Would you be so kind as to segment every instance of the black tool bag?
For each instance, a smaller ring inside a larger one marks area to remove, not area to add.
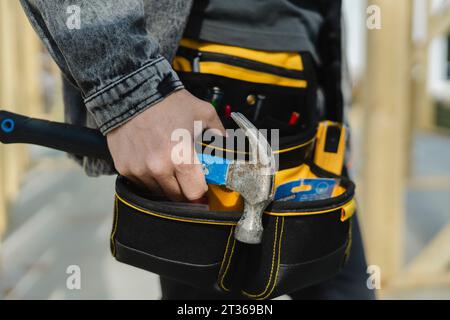
[[[262,243],[258,245],[246,245],[235,240],[233,235],[235,226],[241,215],[241,211],[216,211],[168,202],[136,187],[123,177],[118,177],[116,184],[115,215],[111,241],[112,254],[120,261],[158,274],[194,287],[206,290],[239,291],[245,298],[260,299],[271,298],[294,291],[330,278],[338,272],[343,264],[350,248],[350,219],[355,209],[354,184],[345,177],[336,175],[317,166],[313,160],[322,161],[324,157],[317,157],[318,140],[312,139],[293,147],[282,149],[284,158],[300,156],[300,160],[277,172],[277,184],[297,179],[320,177],[337,179],[339,184],[332,198],[303,202],[275,202],[266,209],[263,219],[264,233]],[[228,191],[222,190],[226,197]],[[330,133],[336,132],[328,129]]]
[[[152,272],[199,289],[238,293],[244,298],[268,299],[299,290],[332,277],[339,272],[349,252],[351,240],[351,218],[356,208],[353,182],[342,175],[346,138],[345,127],[339,122],[319,121],[320,116],[316,109],[316,84],[310,56],[292,53],[273,55],[269,53],[234,47],[198,42],[184,39],[173,64],[188,90],[200,98],[210,101],[211,94],[221,90],[220,100],[212,101],[226,127],[233,127],[233,122],[226,116],[227,108],[243,113],[259,128],[279,128],[281,136],[279,148],[273,151],[278,158],[279,170],[276,174],[275,185],[277,189],[291,181],[320,178],[335,179],[338,183],[331,196],[319,200],[296,202],[275,200],[265,211],[263,217],[264,230],[262,244],[248,245],[234,240],[234,228],[242,213],[242,201],[238,194],[217,186],[208,186],[209,208],[169,202],[138,188],[123,177],[118,177],[116,184],[115,215],[111,241],[112,252],[117,260]],[[264,106],[256,112],[257,104],[251,99],[264,96]],[[293,113],[299,117],[298,121],[289,122]],[[212,144],[202,147],[212,149],[216,147]]]

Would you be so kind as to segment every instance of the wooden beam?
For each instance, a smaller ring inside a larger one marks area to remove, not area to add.
[[[435,37],[440,35],[444,35],[450,32],[450,5],[444,9],[440,10],[433,14],[430,13],[428,19],[429,20],[428,37],[429,43]]]
[[[450,271],[445,273],[431,274],[425,274],[417,275],[414,277],[406,276],[402,276],[392,280],[389,284],[380,291],[380,297],[383,298],[383,297],[395,295],[395,293],[402,291],[406,291],[423,289],[428,288],[447,288],[450,284]]]
[[[17,98],[20,94],[20,89],[19,76],[17,68],[19,64],[18,55],[18,35],[15,23],[17,16],[17,2],[11,1],[2,1],[2,6],[0,22],[1,42],[0,48],[2,48],[2,59],[0,62],[0,68],[2,92],[1,101],[0,101],[2,108],[14,111],[18,111],[18,102]],[[5,159],[5,168],[4,172],[5,184],[4,188],[8,199],[14,198],[18,192],[20,180],[20,153],[21,145],[8,146],[4,155]]]
[[[20,106],[24,113],[30,116],[37,117],[41,117],[44,113],[43,98],[41,81],[43,65],[42,60],[43,52],[41,43],[37,35],[30,24],[22,9],[18,14],[17,27],[22,36],[18,39],[19,43],[20,67],[20,81],[21,79],[24,94],[21,97]]]
[[[414,277],[417,275],[424,274],[428,275],[435,274],[447,271],[450,265],[450,251],[449,247],[450,243],[450,222],[438,234],[421,252],[410,264],[406,269],[406,276]]]
[[[431,188],[439,189],[450,188],[450,175],[437,175],[435,176],[416,176],[410,179],[409,178],[408,184],[409,188],[416,191],[421,190],[428,190]]]
[[[2,238],[6,230],[7,220],[7,200],[6,193],[4,189],[4,153],[3,146],[0,146],[0,246],[1,248],[1,244]]]
[[[412,122],[416,127],[425,130],[432,130],[435,126],[435,112],[428,87],[429,55],[430,46],[432,38],[430,38],[430,18],[432,1],[428,0],[426,4],[426,11],[425,13],[427,17],[426,26],[428,33],[426,38],[413,44],[412,48],[414,60],[414,71],[412,75],[412,91],[413,97],[412,101],[414,108],[414,112],[411,113],[412,117],[411,116]]]
[[[15,1],[0,1],[0,108],[6,109],[21,113],[32,114],[31,110],[33,106],[40,108],[40,94],[41,90],[39,82],[41,53],[38,39],[28,22],[19,3]],[[0,236],[6,227],[8,202],[14,199],[18,191],[21,180],[29,161],[27,147],[20,145],[12,145],[7,147],[0,146]]]
[[[31,116],[40,117],[43,112],[43,106],[42,87],[41,83],[42,77],[42,48],[38,37],[29,22],[25,14],[18,3],[16,3],[15,11],[16,15],[15,26],[17,31],[21,36],[17,38],[17,45],[18,65],[16,66],[18,83],[16,85],[21,88],[16,98],[16,110],[21,113]],[[29,147],[24,145],[17,151],[18,164],[19,170],[17,174],[21,177],[28,167],[30,163]]]
[[[411,111],[410,104],[411,50],[411,0],[372,0],[368,3],[381,7],[382,29],[367,30],[367,66],[364,92],[364,154],[361,186],[362,220],[363,231],[369,263],[381,266],[384,280],[388,280],[399,272],[403,262],[404,194],[406,164],[409,160],[408,147],[410,137],[407,123]]]
[[[9,1],[0,1],[0,79],[0,106],[3,108],[6,102],[11,99],[11,83],[7,77],[11,71],[9,70],[5,70],[5,65],[9,58],[9,53],[6,49],[10,39],[7,30],[10,20],[8,17],[9,9]],[[8,189],[7,186],[7,155],[4,146],[0,146],[0,237],[6,229],[7,219]]]

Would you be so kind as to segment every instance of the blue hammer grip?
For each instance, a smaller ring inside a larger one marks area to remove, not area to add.
[[[198,154],[198,157],[203,167],[203,171],[205,175],[206,182],[209,184],[218,185],[226,185],[228,171],[230,162],[226,159],[205,154]]]

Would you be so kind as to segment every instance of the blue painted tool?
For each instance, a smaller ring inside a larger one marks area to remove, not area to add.
[[[277,187],[274,200],[277,201],[288,201],[299,202],[321,200],[326,199],[331,197],[336,186],[339,180],[333,179],[298,179],[300,180],[291,181],[281,185]]]
[[[198,157],[203,167],[203,172],[205,175],[206,182],[209,184],[220,185],[226,185],[228,172],[229,171],[230,161],[224,158],[214,156],[206,154],[198,154]]]

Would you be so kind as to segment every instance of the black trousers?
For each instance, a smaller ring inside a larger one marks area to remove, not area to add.
[[[367,266],[360,230],[356,215],[352,224],[353,239],[350,257],[342,270],[338,275],[331,279],[310,287],[294,292],[288,295],[294,300],[344,300],[348,299],[355,300],[372,300],[376,298],[373,290],[368,289],[366,283],[368,276],[366,272]],[[163,300],[209,300],[232,299],[238,299],[243,297],[224,294],[214,291],[203,291],[169,279],[164,278],[160,278],[162,297]]]

